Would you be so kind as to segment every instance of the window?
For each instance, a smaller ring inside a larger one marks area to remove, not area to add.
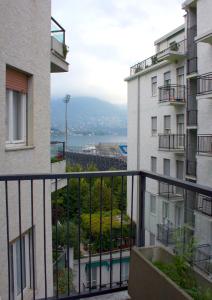
[[[184,66],[182,67],[177,68],[177,85],[184,85]]]
[[[151,117],[151,128],[152,136],[155,136],[157,133],[157,117]]]
[[[150,212],[154,214],[156,214],[156,196],[151,194],[150,195]]]
[[[14,91],[10,90],[7,90],[6,95],[6,127],[7,131],[6,142],[9,144],[19,143],[24,144],[26,143],[26,95],[19,92]]]
[[[26,144],[26,139],[27,107],[27,103],[28,81],[28,76],[22,72],[9,68],[7,68],[6,73],[6,101],[5,105],[6,111],[5,116],[6,116],[5,120],[6,130],[6,144]]]
[[[16,299],[16,296],[20,295],[22,291],[23,290],[27,288],[31,288],[32,273],[33,275],[31,262],[30,260],[32,256],[32,246],[31,231],[28,232],[28,233],[19,238],[14,242],[10,244],[10,284],[11,300]]]
[[[164,175],[169,176],[170,176],[170,159],[164,159],[163,170]]]
[[[154,246],[155,244],[155,234],[154,234],[150,232],[150,246]]]
[[[157,172],[157,158],[152,156],[151,159],[151,171],[153,172]]]
[[[164,75],[164,85],[170,85],[171,83],[171,72],[169,71],[167,72],[165,72]]]
[[[151,78],[152,92],[152,96],[156,96],[157,94],[157,76],[155,76]]]
[[[176,227],[180,227],[182,225],[183,217],[182,219],[183,215],[182,206],[176,206],[175,209],[175,225]]]
[[[162,212],[163,218],[164,220],[168,220],[169,216],[169,204],[167,202],[163,202]]]
[[[170,115],[166,115],[165,117],[164,115],[164,133],[166,134],[170,134],[171,132],[171,116]]]

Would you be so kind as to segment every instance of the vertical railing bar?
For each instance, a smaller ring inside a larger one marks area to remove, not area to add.
[[[45,179],[43,179],[43,220],[44,236],[44,276],[45,292],[45,299],[47,299],[47,271],[46,254],[46,192],[45,183]]]
[[[80,262],[81,264],[80,251],[81,234],[81,227],[80,229],[81,222],[80,217],[81,219],[81,209],[80,205],[81,199],[80,200],[81,195],[80,191],[81,187],[81,180],[82,179],[78,178],[78,292],[80,295],[81,291],[81,267]]]
[[[113,273],[112,258],[112,240],[113,242],[112,238],[113,218],[113,196],[114,182],[114,178],[112,175],[111,180],[111,187],[110,204],[110,288],[112,288],[112,277]]]
[[[21,217],[21,183],[19,178],[18,183],[18,198],[19,214],[19,231],[20,247],[20,262],[21,278],[21,300],[23,300],[23,271],[22,266],[23,268],[22,261],[22,234]]]
[[[121,227],[121,231],[120,248],[120,287],[122,284],[122,251],[123,235],[123,202],[124,186],[124,178],[122,175],[121,180],[121,225],[120,223]]]
[[[56,221],[55,227],[56,231],[56,298],[58,299],[59,286],[58,273],[58,209],[57,196],[56,199],[55,213]],[[55,182],[55,192],[57,192],[58,184],[57,180],[58,180],[56,177]]]
[[[7,234],[7,248],[8,264],[8,294],[9,298],[8,299],[10,300],[11,298],[11,289],[10,266],[11,262],[10,261],[10,249],[9,238],[10,240],[9,235],[9,217],[8,200],[8,183],[9,182],[5,181],[5,193],[6,215]]]
[[[67,242],[67,261],[68,267],[67,265],[68,270],[68,274],[67,278],[68,284],[68,297],[70,294],[70,267],[69,269],[70,261],[70,256],[69,258],[70,252],[69,253],[70,245],[70,204],[70,192],[69,194],[70,187],[70,183],[71,179],[67,178],[67,234],[66,238]]]
[[[145,197],[146,183],[146,179],[145,175],[142,174],[142,171],[139,176],[138,191],[139,195],[138,196],[138,208],[137,213],[138,211],[137,230],[137,245],[138,247],[142,247],[145,246],[145,217],[144,219],[145,213]]]
[[[90,216],[89,223],[89,291],[91,291],[91,279],[92,281],[91,274],[91,246],[92,230],[92,209],[91,188],[92,178],[90,178],[89,181],[89,218]]]
[[[101,177],[100,193],[100,289],[101,291],[102,283],[102,208],[103,204],[102,201],[103,203],[102,190],[103,178]]]
[[[35,300],[35,254],[34,249],[35,251],[34,246],[34,202],[33,204],[34,200],[34,196],[33,185],[33,180],[31,180],[31,220],[32,236],[32,269],[33,275],[32,273],[33,279],[33,300]]]
[[[133,222],[133,206],[134,202],[133,204],[134,198],[134,175],[132,175],[132,180],[131,195],[131,217],[130,232],[130,251],[131,253],[132,243],[132,238]]]

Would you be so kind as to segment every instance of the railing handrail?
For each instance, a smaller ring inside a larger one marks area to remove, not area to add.
[[[62,32],[65,32],[65,29],[52,17],[51,16],[51,20],[60,28]],[[51,32],[55,32],[57,31],[51,30]]]
[[[158,89],[164,89],[175,88],[180,87],[185,88],[185,85],[173,84],[169,84],[167,85],[163,85],[158,87]]]
[[[169,134],[163,133],[159,133],[158,136],[180,136],[181,137],[186,135],[184,134],[175,134],[171,133]]]
[[[102,177],[121,176],[140,176],[144,178],[154,179],[158,181],[163,182],[186,189],[190,190],[194,192],[202,194],[207,196],[212,197],[212,188],[208,186],[204,186],[199,184],[190,182],[164,175],[159,174],[144,170],[137,171],[135,170],[130,170],[128,171],[114,171],[84,172],[62,173],[50,174],[52,173],[32,174],[28,174],[0,175],[0,181],[6,181],[39,180],[57,179],[86,178]]]

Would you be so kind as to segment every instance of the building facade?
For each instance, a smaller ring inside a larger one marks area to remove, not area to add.
[[[34,0],[25,0],[9,1],[3,0],[0,4],[0,18],[1,22],[0,39],[1,48],[0,55],[0,116],[0,174],[18,174],[47,173],[51,172],[50,147],[50,72],[68,72],[68,64],[65,59],[65,40],[60,40],[64,33],[62,27],[58,28],[59,24],[51,19],[51,1]],[[51,296],[53,292],[52,281],[52,254],[51,219],[51,182],[46,183],[44,190],[42,182],[0,183],[0,270],[0,296],[1,300],[12,299],[31,299],[31,289],[34,284],[36,291],[36,298],[44,295],[44,289],[45,281],[48,282],[47,296]],[[47,277],[44,279],[44,266],[48,267]],[[34,271],[32,273],[32,265],[39,261]],[[49,253],[44,262],[44,250]],[[44,232],[44,226],[46,234],[45,240],[40,232]],[[45,195],[45,204],[41,194]],[[32,190],[34,191],[32,200]]]
[[[211,43],[212,23],[209,16],[212,11],[212,3],[208,0],[200,0],[194,1],[190,0],[183,3],[183,8],[186,12],[185,24],[155,41],[156,53],[152,57],[137,64],[130,69],[130,75],[126,80],[128,84],[128,169],[143,169],[178,178],[210,186],[212,182],[211,176],[212,172],[212,126],[211,115],[212,105],[211,101],[212,79],[212,47]],[[157,243],[173,247],[173,232],[185,224],[191,234],[195,236],[198,247],[204,246],[205,252],[212,254],[212,199],[192,192],[185,191],[179,188],[162,183],[157,184],[154,180],[148,180],[146,188],[145,218],[146,234],[146,243],[152,245]],[[135,184],[134,194],[136,199],[134,205],[136,208],[137,188]],[[130,191],[128,193],[130,199]]]

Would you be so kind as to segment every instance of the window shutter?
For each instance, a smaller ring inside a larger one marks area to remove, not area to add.
[[[11,68],[7,68],[6,73],[6,88],[9,89],[23,93],[27,93],[28,87],[28,76],[22,72],[16,70]]]

